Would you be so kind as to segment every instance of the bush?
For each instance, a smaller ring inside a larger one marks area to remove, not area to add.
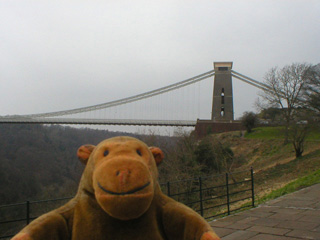
[[[248,133],[251,133],[253,128],[255,127],[258,122],[258,118],[256,114],[252,112],[245,112],[242,117],[241,120],[242,124],[246,129]]]
[[[220,173],[224,171],[228,171],[230,163],[233,162],[233,157],[234,155],[232,151],[229,146],[224,146],[221,142],[216,139],[215,139],[208,137],[200,141],[194,152],[197,163],[198,162],[203,166],[202,170],[204,171],[202,172],[209,172],[213,170]]]

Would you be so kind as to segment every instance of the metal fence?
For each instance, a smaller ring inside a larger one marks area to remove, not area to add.
[[[229,215],[234,212],[255,206],[254,189],[254,173],[252,168],[250,171],[246,171],[221,174],[220,175],[208,176],[169,182],[160,184],[163,192],[172,198],[190,207],[196,211],[206,219],[211,220],[220,217]],[[0,239],[8,239],[31,221],[42,214],[58,207],[72,198],[55,199],[39,201],[27,201],[23,203],[13,204],[0,206]]]
[[[206,219],[211,220],[218,217],[230,215],[232,213],[240,210],[246,208],[254,207],[255,202],[254,193],[254,173],[252,168],[250,171],[246,171],[222,174],[218,175],[195,178],[196,179],[189,179],[161,184],[163,192],[167,193],[167,195],[176,200],[183,203],[196,211]]]

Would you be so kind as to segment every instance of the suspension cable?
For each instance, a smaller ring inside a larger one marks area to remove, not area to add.
[[[53,112],[38,114],[22,115],[25,117],[53,117],[80,113],[97,110],[107,108],[141,100],[143,99],[152,97],[160,94],[180,88],[186,86],[213,76],[214,76],[214,70],[212,70],[196,76],[164,87],[147,92],[130,97],[125,98],[118,100],[96,105],[80,108],[69,110]]]
[[[237,72],[233,70],[231,70],[232,74],[232,76],[233,76],[239,79],[240,80],[245,81],[245,82],[254,86],[263,90],[268,89],[272,89],[267,85],[251,78]]]

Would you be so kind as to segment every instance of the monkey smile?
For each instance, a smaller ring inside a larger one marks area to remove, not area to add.
[[[117,195],[119,196],[132,194],[144,189],[145,188],[150,185],[150,182],[147,183],[140,187],[138,187],[132,190],[125,192],[115,192],[105,189],[98,181],[98,187],[105,192],[113,195]]]

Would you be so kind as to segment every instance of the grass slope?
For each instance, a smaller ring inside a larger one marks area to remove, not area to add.
[[[269,200],[277,198],[282,196],[299,190],[306,187],[311,186],[315,184],[320,183],[320,169],[304,177],[302,177],[288,184],[283,187],[276,190],[275,190],[259,199],[258,204],[262,203]]]
[[[254,132],[245,136],[247,139],[258,140],[263,140],[269,143],[269,148],[264,150],[257,162],[254,162],[257,167],[261,167],[257,174],[257,180],[260,192],[258,198],[258,202],[263,202],[296,191],[300,189],[320,182],[320,135],[319,131],[314,131],[310,133],[305,142],[306,150],[303,156],[299,158],[295,158],[292,144],[282,145],[283,135],[283,128],[279,127],[263,127],[255,129]],[[268,163],[270,164],[261,164],[261,162]],[[260,159],[260,164],[258,163]]]
[[[228,133],[224,133],[218,137],[225,143],[229,144],[235,155],[235,156],[245,158],[245,163],[238,169],[232,169],[234,171],[247,169],[253,167],[255,171],[255,181],[257,200],[259,202],[265,201],[299,189],[319,182],[320,176],[320,131],[313,131],[306,140],[305,145],[305,150],[302,157],[296,158],[292,143],[283,145],[283,128],[279,127],[260,127],[254,129],[253,133],[242,135],[238,132]]]

